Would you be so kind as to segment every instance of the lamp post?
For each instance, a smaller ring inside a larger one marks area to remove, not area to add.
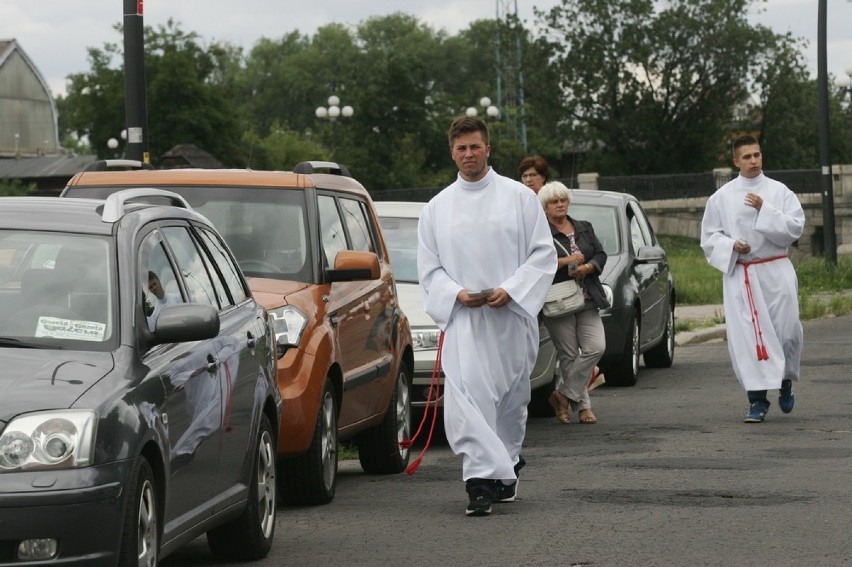
[[[327,100],[328,106],[320,106],[315,109],[315,114],[318,119],[323,120],[328,120],[334,124],[339,117],[350,118],[354,115],[354,108],[348,105],[340,107],[340,98],[335,95],[330,95]],[[337,159],[337,135],[336,128],[332,127],[332,150],[335,154],[335,159]]]
[[[494,119],[498,118],[500,114],[499,108],[493,104],[490,98],[486,96],[480,98],[479,104],[485,111],[486,117]],[[470,117],[478,116],[478,110],[475,106],[471,106],[466,109],[465,114]]]
[[[818,96],[819,150],[821,171],[821,190],[822,198],[824,254],[827,261],[833,265],[837,266],[837,243],[835,229],[835,220],[831,162],[830,155],[830,139],[828,97],[827,64],[827,34],[826,30],[827,12],[827,0],[818,0],[818,33],[817,44],[818,66],[817,80]]]

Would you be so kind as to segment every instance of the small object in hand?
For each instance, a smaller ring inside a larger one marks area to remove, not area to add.
[[[468,290],[468,296],[472,297],[476,297],[489,296],[495,291],[491,288],[480,290]]]
[[[747,241],[741,238],[736,240],[736,243],[740,245],[741,246],[747,246]]]

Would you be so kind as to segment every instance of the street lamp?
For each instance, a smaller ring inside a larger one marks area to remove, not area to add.
[[[116,138],[112,137],[107,140],[107,147],[114,152],[112,153],[117,156],[117,152],[114,151],[119,147],[119,142]],[[127,134],[127,130],[123,129],[120,134],[121,139],[126,142]]]
[[[500,111],[498,107],[494,105],[489,97],[485,96],[479,99],[479,106],[485,109],[486,116],[493,119],[499,117]],[[466,109],[465,114],[470,117],[473,117],[478,115],[477,107],[471,106]]]
[[[315,111],[316,118],[327,119],[331,121],[335,121],[339,117],[349,118],[353,116],[354,112],[353,107],[348,105],[340,107],[340,99],[335,94],[328,97],[328,107],[322,106],[317,107]]]
[[[845,70],[847,76],[846,78],[838,76],[835,80],[836,85],[840,90],[844,94],[848,93],[850,98],[850,112],[852,112],[852,65]]]

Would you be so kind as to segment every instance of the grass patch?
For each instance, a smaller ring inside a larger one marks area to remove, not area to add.
[[[799,294],[800,316],[804,320],[828,316],[837,316],[852,312],[852,257],[840,257],[836,266],[821,258],[806,256],[797,256],[793,260],[799,282]],[[705,305],[722,303],[722,274],[708,264],[697,239],[674,236],[659,236],[660,242],[666,250],[676,287],[678,305]],[[688,322],[678,323],[678,332],[725,322],[721,314],[716,319],[703,323]]]

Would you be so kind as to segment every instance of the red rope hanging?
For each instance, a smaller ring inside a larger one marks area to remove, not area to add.
[[[405,471],[409,476],[413,475],[416,470],[420,465],[428,447],[430,446],[437,418],[438,410],[438,401],[439,383],[442,371],[441,359],[442,347],[444,336],[443,330],[439,336],[435,363],[432,374],[425,407],[418,429],[412,437],[402,440],[399,444],[401,448],[406,449],[411,448],[415,441],[419,436],[426,422],[428,416],[431,410],[431,423],[429,429],[429,433],[423,448],[417,458],[408,465]]]
[[[744,274],[744,281],[746,289],[746,293],[749,305],[749,309],[755,337],[757,360],[759,361],[768,360],[769,357],[763,339],[758,312],[754,300],[749,277],[748,267],[755,264],[764,263],[787,257],[786,255],[782,255],[769,258],[750,261],[737,262],[743,266]]]

